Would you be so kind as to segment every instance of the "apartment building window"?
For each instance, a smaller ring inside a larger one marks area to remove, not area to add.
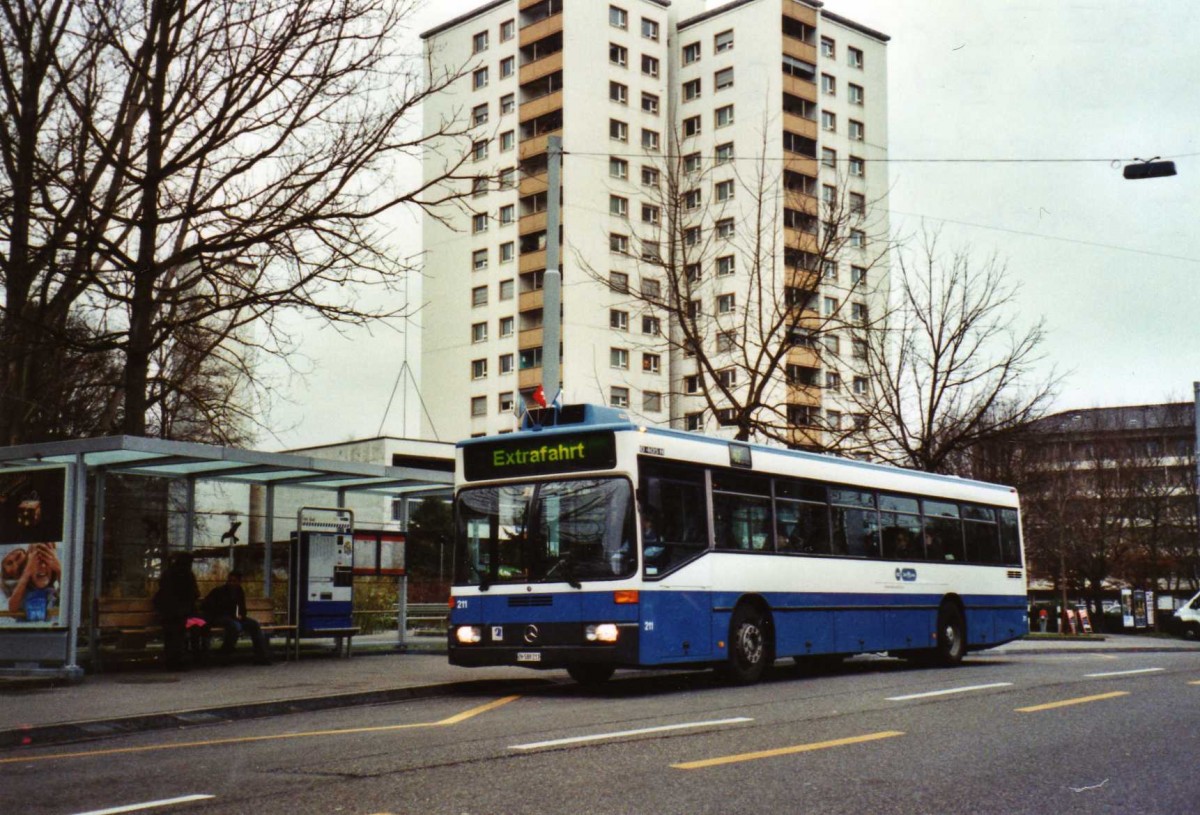
[[[852,309],[851,313],[853,321],[860,324],[865,324],[868,320],[868,307],[863,303],[852,303]]]
[[[470,403],[470,408],[472,417],[482,417],[487,415],[486,405],[487,397],[472,397]]]
[[[703,429],[703,412],[690,413],[685,415],[685,429],[688,431],[697,432]]]
[[[699,152],[684,155],[684,172],[690,174],[699,172],[702,167],[702,158]]]
[[[815,82],[816,76],[816,66],[809,62],[784,55],[782,61],[782,69],[784,74],[791,76],[810,82]]]
[[[628,15],[627,11],[616,6],[609,6],[609,21],[611,26],[622,29],[627,29],[628,25]]]
[[[610,195],[609,206],[610,215],[625,218],[628,214],[628,199],[622,196]]]
[[[518,366],[519,370],[526,370],[541,367],[543,354],[541,346],[533,348],[521,350],[518,355]]]
[[[866,239],[865,234],[862,230],[852,229],[850,235],[849,243],[851,247],[861,249],[866,247]]]
[[[849,120],[849,138],[854,141],[865,141],[865,127],[862,122],[855,120]]]
[[[643,204],[641,208],[641,219],[643,223],[659,225],[661,212],[659,207],[647,204]]]
[[[487,305],[488,301],[488,286],[480,286],[472,289],[472,307],[479,307]]]
[[[520,275],[520,290],[523,292],[537,291],[543,289],[544,283],[544,269]]]
[[[501,415],[513,413],[515,408],[514,396],[512,392],[505,392],[498,395],[498,410]]]
[[[610,177],[621,179],[628,179],[628,174],[629,165],[627,160],[615,157],[610,157],[609,166]]]
[[[623,272],[610,271],[609,286],[610,290],[619,293],[629,293],[629,276]]]
[[[509,338],[513,336],[515,327],[515,318],[510,316],[508,317],[504,317],[499,320],[499,338]]]
[[[479,140],[472,143],[472,157],[474,161],[480,161],[486,159],[488,155],[488,140]]]
[[[515,110],[515,94],[506,94],[500,98],[500,115],[512,114]]]
[[[826,424],[829,429],[834,430],[840,430],[842,423],[842,412],[831,410],[826,410]]]
[[[501,23],[499,29],[501,42],[506,42],[512,39],[515,35],[515,22],[512,18]]]
[[[864,58],[864,54],[862,50],[854,47],[848,47],[847,52],[847,63],[850,67],[859,69],[863,68]]]
[[[503,79],[513,76],[515,69],[515,57],[508,57],[501,60],[500,65],[500,77]]]
[[[732,50],[734,46],[734,33],[732,29],[717,33],[714,37],[714,52],[719,53]]]
[[[613,81],[609,81],[609,100],[623,105],[627,104],[628,94],[628,89],[626,85]]]
[[[695,100],[701,96],[701,80],[697,78],[684,83],[683,88],[683,98],[685,102]]]
[[[507,375],[513,373],[515,369],[515,359],[512,353],[500,355],[498,359],[499,367],[499,375]]]
[[[471,376],[473,380],[479,380],[487,377],[487,359],[478,359],[471,362]]]
[[[499,222],[501,226],[513,224],[515,217],[515,205],[504,205],[499,210]]]
[[[619,408],[628,408],[630,395],[628,387],[612,387],[610,391],[610,403],[612,407]]]
[[[822,262],[822,276],[824,280],[831,282],[836,282],[838,277],[838,266],[836,261],[827,259]]]
[[[716,372],[716,379],[719,384],[726,388],[731,388],[736,387],[738,379],[736,368],[726,368]]]
[[[661,328],[661,324],[659,318],[653,316],[645,315],[642,318],[642,333],[649,335],[659,335]]]
[[[652,20],[646,18],[642,18],[641,23],[641,32],[643,37],[654,41],[658,41],[660,28],[658,23]]]
[[[825,374],[825,389],[832,391],[837,391],[841,389],[842,382],[839,372],[827,371]]]
[[[859,266],[851,266],[851,284],[855,286],[861,285],[865,285],[867,281],[867,269]]]
[[[610,63],[623,67],[628,64],[628,50],[624,47],[610,42],[609,50],[610,58]]]
[[[836,298],[825,296],[822,300],[822,312],[824,317],[831,317],[835,315],[839,308],[839,302]]]
[[[515,145],[515,136],[514,131],[510,130],[500,134],[500,148],[501,152],[507,152],[512,150]]]
[[[619,348],[610,348],[610,368],[626,370],[629,368],[629,353],[627,349]]]
[[[488,83],[488,68],[484,67],[474,71],[472,76],[473,88],[477,90],[486,87]]]
[[[715,148],[715,164],[719,165],[727,163],[733,160],[734,156],[734,144],[732,142],[719,144]]]
[[[651,353],[642,353],[642,368],[644,372],[652,373],[656,374],[660,372],[661,358],[659,354]]]
[[[473,234],[478,234],[487,231],[489,222],[489,216],[485,213],[477,213],[472,216],[472,230]]]
[[[623,331],[628,331],[628,312],[616,309],[610,309],[610,328],[614,330]]]
[[[860,105],[864,104],[864,90],[861,86],[851,83],[849,86],[849,100],[851,104]]]
[[[840,356],[840,337],[834,334],[829,334],[822,339],[826,350],[832,357],[836,358]]]
[[[714,86],[717,91],[733,87],[734,83],[734,69],[730,67],[715,72],[714,77]]]
[[[821,113],[821,126],[823,130],[830,132],[836,132],[836,115],[832,112],[823,110]]]
[[[823,93],[827,95],[834,96],[836,95],[836,80],[834,76],[827,74],[821,74],[821,88]]]
[[[648,261],[661,261],[661,249],[659,241],[642,240],[641,243],[641,259]]]
[[[857,395],[865,395],[868,391],[868,382],[866,378],[856,376],[853,380],[853,392]]]
[[[620,142],[628,142],[628,127],[627,123],[614,119],[610,119],[609,132],[610,130],[610,139]]]
[[[660,100],[659,96],[654,94],[643,92],[641,95],[641,107],[643,111],[655,115],[659,115],[659,106]]]
[[[684,390],[686,394],[696,394],[700,392],[700,375],[690,375],[685,377],[684,382]]]
[[[822,199],[823,203],[831,207],[836,204],[837,196],[837,188],[833,185],[826,184],[822,186]]]
[[[727,218],[716,221],[715,228],[717,237],[723,239],[728,239],[734,237],[735,233],[735,223],[733,218]]]
[[[735,191],[734,180],[725,180],[715,183],[715,197],[718,202],[726,202],[733,199]]]
[[[486,342],[488,338],[488,324],[484,322],[472,324],[471,331],[471,339],[472,343],[477,343]]]
[[[822,165],[831,168],[836,167],[837,161],[837,152],[830,148],[822,148],[821,153],[821,161]]]
[[[715,347],[718,353],[730,353],[736,349],[738,341],[738,331],[724,331],[717,334]]]
[[[499,252],[499,258],[501,263],[505,263],[513,261],[515,256],[515,244],[512,242],[505,242],[500,245]]]
[[[865,195],[858,193],[850,193],[849,197],[850,209],[851,213],[857,215],[861,215],[865,214]],[[850,164],[853,166],[853,159]]]
[[[820,37],[820,49],[822,57],[830,58],[834,58],[836,54],[836,47],[835,42],[833,39],[826,37]]]
[[[716,260],[716,274],[719,276],[726,276],[733,275],[736,270],[735,255],[720,256]]]
[[[473,269],[477,271],[486,269],[488,265],[488,249],[479,249],[472,252],[472,261]]]
[[[654,413],[662,412],[662,395],[660,392],[646,391],[643,394],[643,412]]]
[[[683,65],[691,65],[701,59],[701,43],[697,41],[684,46],[682,52],[682,61]]]
[[[656,131],[643,128],[641,132],[641,144],[644,149],[650,151],[658,151],[660,144],[660,134]]]
[[[690,300],[687,306],[687,316],[689,320],[694,323],[702,317],[701,304],[699,300]]]
[[[646,166],[641,167],[641,182],[643,186],[650,187],[657,187],[660,180],[660,174],[657,169]]]
[[[642,55],[641,60],[641,70],[643,74],[652,77],[659,77],[659,59],[646,55]]]
[[[610,233],[609,239],[610,251],[622,254],[628,254],[629,248],[629,239],[627,235],[616,233]]]
[[[699,262],[685,264],[684,271],[687,282],[694,285],[700,282],[702,278],[702,268]]]
[[[471,118],[472,126],[478,126],[486,123],[488,119],[488,105],[486,103],[475,106],[473,109]]]
[[[698,136],[702,131],[701,116],[697,115],[691,117],[685,118],[683,122],[683,133],[685,138]]]
[[[685,247],[694,247],[700,244],[702,237],[702,229],[698,226],[689,226],[684,229],[683,235]]]
[[[500,301],[505,301],[513,299],[515,292],[515,282],[511,279],[500,281],[498,289]]]
[[[473,36],[472,43],[473,48],[472,53],[477,54],[487,50],[488,46],[488,32],[485,31],[477,33]]]
[[[863,360],[867,359],[868,353],[868,349],[867,342],[863,340],[852,340],[852,355],[855,360]]]
[[[700,189],[692,189],[684,192],[682,199],[684,209],[689,210],[693,210],[699,208],[702,202],[702,194]]]
[[[716,109],[714,113],[715,127],[719,128],[731,125],[734,121],[734,105],[728,105]]]
[[[647,300],[653,302],[661,302],[661,285],[659,280],[644,278],[641,281],[641,288],[642,296]]]
[[[862,178],[865,174],[865,163],[863,159],[859,157],[851,156],[848,164],[849,172],[850,176]]]
[[[717,313],[723,315],[732,314],[736,307],[736,298],[733,293],[718,295],[716,301]]]

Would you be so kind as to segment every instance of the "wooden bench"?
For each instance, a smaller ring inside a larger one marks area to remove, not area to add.
[[[150,598],[122,598],[100,597],[97,611],[97,628],[101,641],[114,641],[118,650],[143,650],[149,641],[162,638],[162,629]],[[283,635],[285,639],[285,655],[292,652],[292,644],[296,637],[296,626],[277,623],[273,601],[269,598],[247,598],[247,616],[257,621],[266,636]],[[221,626],[210,626],[210,631],[218,631]]]

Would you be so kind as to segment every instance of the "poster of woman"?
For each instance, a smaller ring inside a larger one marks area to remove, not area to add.
[[[63,532],[65,474],[62,469],[24,471],[0,474],[0,627],[55,627],[65,624],[60,619],[62,581],[65,555]]]

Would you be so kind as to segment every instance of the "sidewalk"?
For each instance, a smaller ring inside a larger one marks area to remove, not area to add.
[[[246,662],[202,667],[177,674],[153,665],[90,675],[78,684],[54,685],[0,681],[0,748],[73,742],[115,734],[304,711],[423,698],[453,693],[501,694],[550,682],[567,681],[565,671],[535,671],[513,667],[466,669],[448,665],[442,637],[410,637],[408,652],[397,652],[395,633],[355,638],[355,656],[349,659],[323,654],[307,654],[300,660],[259,667]],[[1103,640],[1024,639],[980,653],[995,656],[1063,653],[1191,651],[1200,654],[1200,644],[1176,639],[1107,634]]]

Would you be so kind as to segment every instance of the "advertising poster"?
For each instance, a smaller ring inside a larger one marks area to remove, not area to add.
[[[1130,629],[1134,627],[1133,593],[1131,589],[1121,589],[1122,624],[1124,628]]]
[[[1148,627],[1145,591],[1136,589],[1133,593],[1134,617],[1135,627],[1139,629]]]
[[[63,575],[67,570],[64,523],[65,469],[0,472],[0,627],[29,627],[46,628],[66,625],[61,619]]]

